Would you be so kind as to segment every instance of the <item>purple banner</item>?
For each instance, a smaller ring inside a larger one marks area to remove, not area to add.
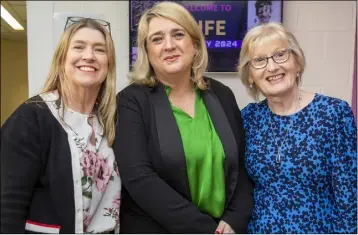
[[[198,1],[172,0],[182,5],[191,13],[197,22],[205,37],[210,64],[207,71],[210,72],[232,72],[236,73],[236,69],[242,42],[247,30],[259,24],[272,21],[277,22],[282,22],[282,0],[268,1],[226,1],[222,0],[218,1]],[[138,22],[144,11],[160,1],[158,0],[129,0],[129,7],[130,31],[130,47],[129,51],[130,57],[130,68],[137,59],[137,46],[136,42]]]
[[[207,49],[208,48],[222,48],[226,49],[237,48],[241,48],[242,40],[206,40]]]

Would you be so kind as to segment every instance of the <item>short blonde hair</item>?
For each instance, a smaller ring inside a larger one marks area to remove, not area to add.
[[[260,99],[259,98],[260,92],[258,88],[254,85],[250,88],[250,80],[249,82],[250,74],[249,69],[252,53],[257,46],[262,44],[268,42],[275,40],[283,40],[288,44],[288,48],[292,50],[295,60],[299,69],[300,76],[298,76],[297,84],[301,84],[301,76],[304,71],[306,62],[304,54],[297,40],[294,35],[285,28],[281,23],[273,22],[268,23],[262,24],[254,27],[249,30],[244,37],[240,53],[239,64],[237,68],[239,77],[244,85],[247,89],[249,94],[256,100]]]
[[[146,42],[148,35],[149,24],[151,20],[156,17],[161,17],[172,21],[180,25],[187,31],[191,38],[197,51],[192,63],[191,74],[194,85],[203,90],[207,88],[208,84],[204,80],[203,76],[208,66],[208,54],[204,36],[198,24],[192,15],[182,5],[172,2],[160,2],[144,12],[139,21],[137,33],[137,44],[138,50],[137,57],[132,70],[128,75],[132,83],[142,84],[143,85],[154,86],[156,82],[154,71],[149,61],[146,46]]]
[[[97,117],[103,126],[104,134],[107,138],[109,146],[113,144],[115,133],[116,96],[116,60],[114,44],[110,33],[96,21],[89,19],[84,19],[69,26],[62,35],[53,56],[52,62],[42,93],[57,90],[63,102],[64,107],[68,105],[68,96],[71,96],[70,88],[68,79],[65,73],[65,62],[69,46],[72,38],[77,31],[82,28],[89,28],[97,30],[101,32],[105,39],[106,49],[108,60],[108,71],[106,79],[102,84],[96,101],[95,110],[97,113]]]

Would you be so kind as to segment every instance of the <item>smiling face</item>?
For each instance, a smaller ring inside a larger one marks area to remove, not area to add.
[[[190,72],[193,59],[196,51],[192,39],[185,29],[178,24],[170,20],[159,17],[151,18],[150,24],[149,22],[148,36],[146,40],[147,44],[147,50],[149,61],[157,75],[164,76],[181,73],[185,74]]]
[[[293,52],[290,52],[289,59],[285,62],[278,64],[274,62],[272,58],[269,59],[266,67],[260,69],[256,69],[249,65],[249,75],[250,73],[249,82],[254,83],[264,96],[268,97],[273,96],[278,96],[286,94],[294,89],[298,87],[297,80],[297,74],[299,71],[299,67],[296,62]],[[251,58],[258,61],[263,60],[259,58],[269,57],[275,54],[279,57],[282,55],[280,53],[287,49],[287,43],[282,40],[273,40],[275,41],[270,41],[257,46],[256,46],[252,52]]]
[[[106,44],[104,36],[100,31],[89,28],[80,28],[73,36],[70,42],[65,61],[65,73],[71,84],[78,87],[78,86],[86,88],[100,87],[107,75],[108,69],[108,58],[106,50]]]

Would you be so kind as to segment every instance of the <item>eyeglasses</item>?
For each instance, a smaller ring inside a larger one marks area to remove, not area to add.
[[[83,17],[68,17],[66,23],[64,30],[64,31],[70,26],[75,23],[88,20],[92,20],[96,22],[102,26],[107,28],[108,32],[111,33],[110,23],[104,20],[99,19],[95,19]]]
[[[287,50],[280,51],[269,57],[260,57],[252,59],[250,62],[253,68],[257,69],[261,69],[266,67],[270,58],[272,58],[275,63],[280,64],[285,62],[289,59],[292,49],[285,49]]]

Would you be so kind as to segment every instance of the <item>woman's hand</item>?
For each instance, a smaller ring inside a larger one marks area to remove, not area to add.
[[[217,234],[234,234],[235,232],[231,227],[230,225],[225,222],[226,221],[221,220],[219,223],[219,224],[215,232]]]

